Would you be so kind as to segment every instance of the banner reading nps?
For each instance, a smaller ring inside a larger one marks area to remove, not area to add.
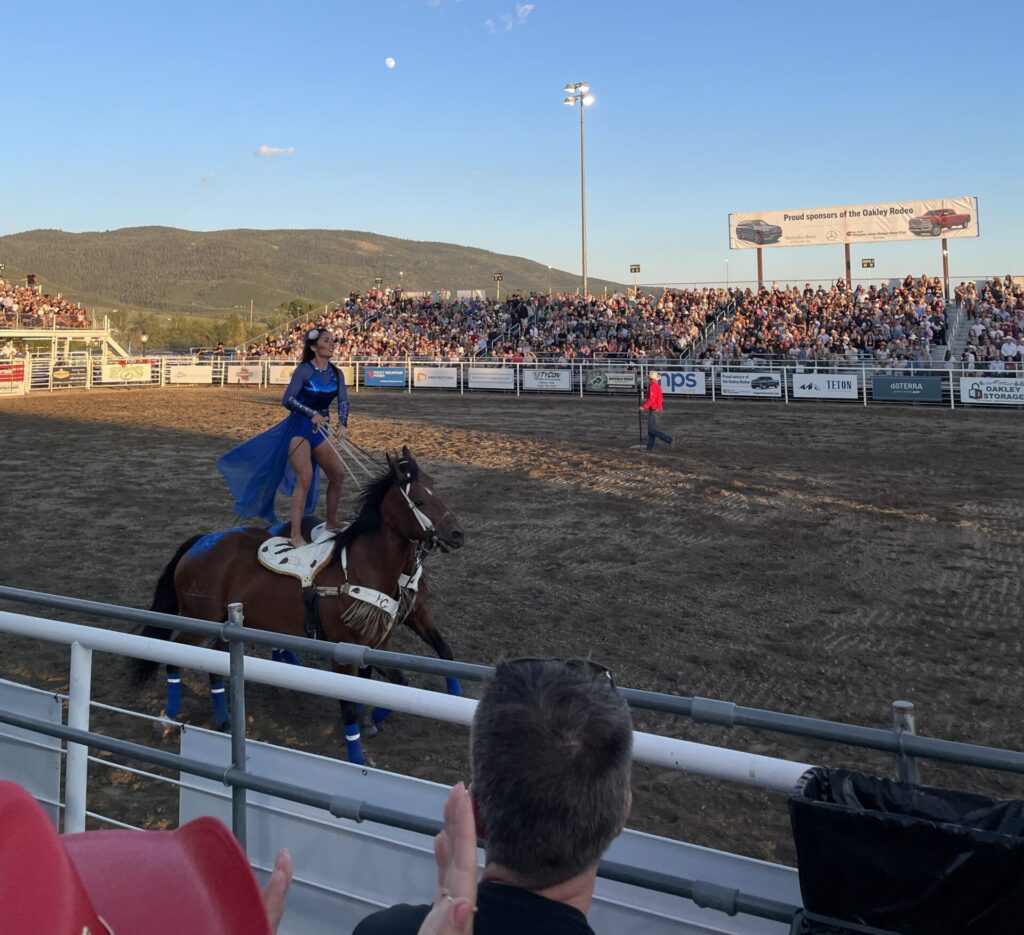
[[[881,242],[935,238],[977,237],[979,233],[977,199],[971,195],[952,199],[838,206],[752,213],[734,213],[729,216],[730,247],[734,249]]]

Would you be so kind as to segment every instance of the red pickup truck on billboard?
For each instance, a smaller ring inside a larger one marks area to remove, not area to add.
[[[939,236],[943,230],[958,228],[966,230],[971,221],[971,215],[959,213],[950,208],[940,208],[925,212],[922,216],[913,218],[909,222],[909,230],[915,235]]]

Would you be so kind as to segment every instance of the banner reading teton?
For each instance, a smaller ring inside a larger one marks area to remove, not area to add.
[[[977,199],[971,195],[959,198],[931,201],[916,201],[800,209],[781,211],[733,213],[729,217],[730,248],[735,249],[882,242],[928,238],[950,238],[977,237],[979,233]]]

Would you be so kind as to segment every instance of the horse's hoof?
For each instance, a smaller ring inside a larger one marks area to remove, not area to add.
[[[154,733],[160,739],[165,740],[173,734],[177,729],[178,725],[174,723],[171,719],[167,717],[166,712],[162,711],[159,716],[160,720],[155,720],[151,722]]]
[[[377,726],[371,723],[364,726],[361,733],[364,739],[376,737],[379,732]]]
[[[231,728],[230,721],[226,721],[214,724],[214,729],[219,732],[224,733],[229,733]]]

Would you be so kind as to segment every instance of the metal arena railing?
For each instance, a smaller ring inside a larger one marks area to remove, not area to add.
[[[115,631],[0,611],[0,631],[72,646],[67,727],[0,710],[0,722],[67,741],[65,831],[84,830],[89,747],[231,786],[233,831],[245,847],[247,790],[257,791],[325,810],[336,817],[375,822],[426,834],[437,833],[442,822],[253,774],[245,768],[245,680],[253,681],[468,724],[475,709],[475,700],[310,669],[244,656],[244,644],[276,647],[360,667],[371,665],[472,680],[486,679],[493,671],[491,667],[300,638],[245,628],[241,604],[230,605],[228,623],[218,623],[1,586],[0,599],[92,616],[183,631],[226,642],[229,654]],[[230,678],[232,764],[229,769],[89,731],[92,652],[96,649],[226,675]],[[894,728],[890,731],[744,707],[731,702],[619,688],[631,707],[679,715],[698,723],[765,730],[894,753],[901,780],[916,781],[916,758],[927,758],[1024,774],[1024,753],[919,736],[914,733],[913,706],[905,701],[894,704]],[[635,732],[635,760],[787,792],[810,765]],[[700,880],[686,879],[605,861],[600,868],[601,877],[687,898],[701,907],[789,922],[799,907]]]

